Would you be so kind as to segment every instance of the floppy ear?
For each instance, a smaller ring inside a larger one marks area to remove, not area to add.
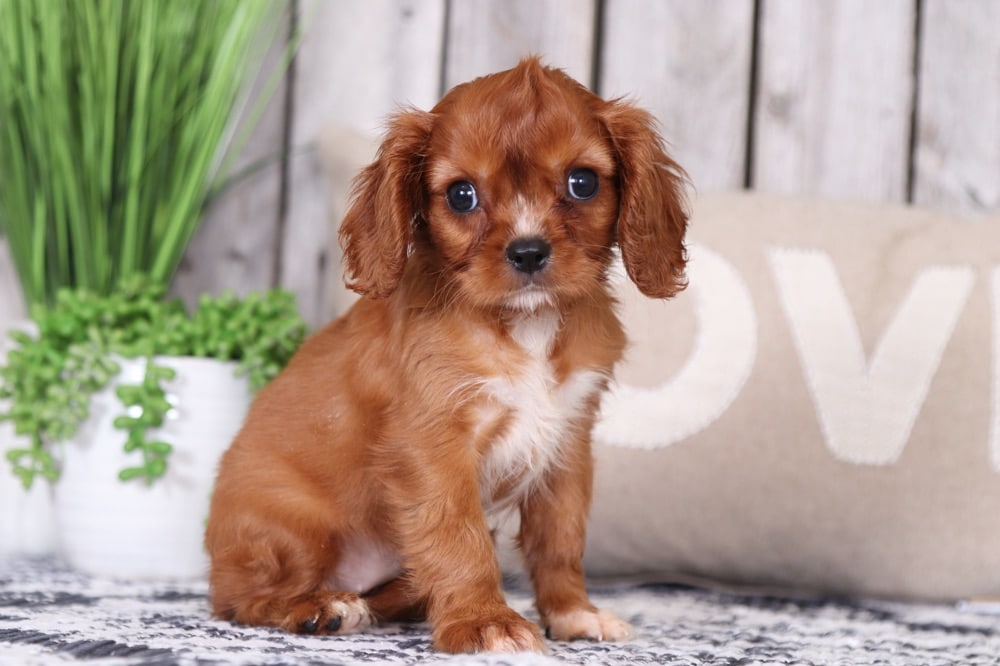
[[[340,227],[339,238],[344,254],[346,283],[351,289],[363,295],[385,297],[395,290],[402,276],[412,238],[412,226],[423,205],[422,162],[432,123],[430,113],[411,109],[400,112],[390,119],[387,131],[374,162],[364,168],[354,180],[351,204]]]
[[[628,275],[646,296],[664,298],[671,297],[686,287],[685,267],[687,258],[684,241],[688,218],[685,191],[687,177],[682,168],[666,154],[652,115],[623,100],[614,100],[606,103],[599,115],[613,143],[618,162],[618,178],[620,199],[617,238]]]

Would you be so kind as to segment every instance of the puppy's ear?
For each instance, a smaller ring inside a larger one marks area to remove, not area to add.
[[[685,191],[687,178],[682,168],[666,154],[652,115],[622,100],[614,100],[606,103],[599,115],[613,143],[618,162],[620,198],[617,238],[628,275],[646,296],[664,298],[671,297],[686,287],[685,267],[687,258],[684,241],[688,218]]]
[[[402,276],[412,238],[413,221],[423,207],[422,163],[433,120],[429,113],[411,109],[400,112],[390,119],[387,132],[373,163],[364,168],[354,180],[351,204],[340,227],[339,238],[344,254],[346,282],[351,289],[363,295],[385,297],[395,290]]]

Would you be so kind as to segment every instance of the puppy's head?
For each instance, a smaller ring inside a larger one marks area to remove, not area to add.
[[[529,58],[514,68],[455,87],[428,113],[407,109],[393,118],[375,161],[361,172],[355,184],[354,200],[340,229],[349,285],[360,293],[385,297],[398,286],[410,254],[417,254],[448,296],[481,307],[530,310],[587,296],[605,279],[615,243],[619,244],[628,274],[647,296],[670,297],[684,287],[686,213],[683,172],[664,150],[651,115],[622,100],[604,101],[562,73]]]

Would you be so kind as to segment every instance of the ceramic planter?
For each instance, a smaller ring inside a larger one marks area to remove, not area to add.
[[[14,476],[4,458],[0,463],[0,556],[33,555],[49,555],[55,552],[56,536],[53,509],[53,494],[51,484],[41,479],[37,480],[29,490],[25,490],[19,478]],[[6,451],[20,445],[11,424],[3,423],[0,427],[0,451]]]
[[[61,446],[62,476],[54,487],[55,509],[60,551],[71,565],[93,574],[135,579],[154,578],[191,579],[207,573],[207,558],[203,546],[203,532],[218,461],[241,425],[252,398],[246,378],[234,376],[234,364],[208,359],[168,357],[156,359],[157,364],[174,368],[178,376],[164,385],[173,408],[156,438],[173,444],[166,475],[149,486],[144,480],[119,481],[119,470],[138,464],[141,453],[124,453],[125,433],[113,427],[113,420],[125,412],[113,390],[119,383],[140,384],[145,372],[145,360],[122,360],[122,372],[111,385],[92,397],[90,418],[82,426],[76,438]]]
[[[9,464],[4,456],[9,449],[25,446],[26,441],[15,434],[13,424],[4,421],[0,426],[0,556],[27,555],[51,555],[56,549],[56,536],[53,509],[52,486],[44,480],[35,481],[30,490],[25,491],[19,479],[12,474]],[[4,363],[12,342],[4,331],[0,340],[0,363]],[[34,331],[34,324],[27,319],[10,326],[8,330]]]

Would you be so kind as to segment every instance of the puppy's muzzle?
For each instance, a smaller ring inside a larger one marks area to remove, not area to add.
[[[544,269],[548,263],[552,252],[552,247],[546,240],[537,237],[515,239],[507,246],[506,255],[507,262],[518,272],[531,275]]]

